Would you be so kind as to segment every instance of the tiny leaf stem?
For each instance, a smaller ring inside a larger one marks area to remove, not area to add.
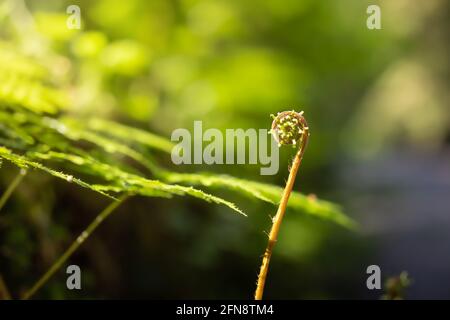
[[[3,207],[14,191],[20,183],[25,176],[26,174],[26,170],[24,169],[20,169],[20,171],[14,179],[10,184],[0,199],[0,212]]]
[[[121,204],[128,198],[128,195],[124,195],[117,200],[113,202],[104,209],[88,226],[76,239],[70,246],[63,254],[29,290],[23,295],[23,299],[26,300],[32,297],[61,267],[72,255],[84,242],[101,223]]]

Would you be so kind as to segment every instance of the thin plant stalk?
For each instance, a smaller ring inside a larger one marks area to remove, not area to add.
[[[3,194],[0,199],[0,212],[3,207],[14,191],[20,183],[25,176],[26,175],[26,171],[25,169],[21,169],[20,171],[14,179],[10,184],[6,190]]]
[[[113,202],[102,211],[88,226],[77,238],[71,245],[64,253],[28,291],[23,295],[23,299],[26,300],[32,297],[61,267],[71,256],[84,242],[101,223],[121,204],[128,198],[128,195],[124,195],[116,201]]]
[[[270,261],[275,243],[276,243],[283,217],[284,217],[289,198],[293,188],[296,176],[302,161],[303,155],[307,145],[309,134],[309,130],[306,121],[300,112],[300,121],[303,126],[302,135],[300,141],[300,145],[292,164],[287,182],[276,214],[272,220],[273,223],[269,235],[268,243],[264,254],[257,282],[257,287],[254,296],[255,300],[262,300],[265,285]]]

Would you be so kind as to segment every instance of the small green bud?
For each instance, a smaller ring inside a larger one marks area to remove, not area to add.
[[[303,117],[303,111],[299,113],[292,111],[283,111],[285,112],[278,113],[276,117],[271,115],[274,119],[272,123],[272,127],[270,131],[277,142],[279,146],[284,145],[291,145],[296,146],[297,142],[301,139],[303,134],[305,130],[308,130],[308,128],[303,126],[304,121],[302,121]]]

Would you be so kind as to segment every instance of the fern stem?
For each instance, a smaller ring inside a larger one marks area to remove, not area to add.
[[[20,183],[26,174],[26,170],[21,168],[19,173],[10,184],[7,189],[3,194],[1,198],[0,199],[0,212],[3,207],[14,191]]]
[[[276,214],[272,220],[273,223],[269,235],[268,243],[263,257],[257,282],[257,287],[254,296],[255,300],[262,300],[266,280],[270,261],[273,251],[274,246],[277,240],[283,217],[284,217],[289,198],[292,191],[297,173],[301,164],[304,152],[306,148],[309,135],[309,130],[305,119],[300,115],[301,119],[300,120],[303,127],[301,142],[292,164],[287,182]]]
[[[88,226],[76,239],[64,253],[47,271],[33,286],[30,290],[29,290],[23,295],[23,299],[27,300],[33,296],[54,274],[71,256],[84,242],[101,223],[122,203],[128,198],[128,195],[124,195],[117,200],[113,202],[104,209]]]

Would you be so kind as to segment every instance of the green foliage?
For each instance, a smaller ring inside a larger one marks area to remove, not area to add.
[[[0,147],[0,157],[13,163],[21,168],[41,170],[65,181],[76,184],[115,199],[117,194],[133,194],[151,197],[191,196],[209,202],[224,205],[239,213],[244,214],[234,203],[195,188],[193,186],[228,189],[276,205],[283,190],[276,186],[236,178],[231,176],[208,173],[178,173],[160,167],[147,150],[169,154],[173,145],[169,140],[149,132],[100,118],[92,118],[86,119],[62,113],[65,93],[63,89],[51,86],[45,75],[45,69],[23,56],[14,56],[14,60],[25,61],[30,67],[31,72],[25,72],[14,64],[8,66],[9,70],[0,78],[0,106],[1,132],[0,141],[4,146]],[[326,219],[348,227],[354,226],[352,221],[343,214],[338,206],[325,201],[312,199],[295,192],[289,204],[290,209]],[[146,174],[127,164],[127,157],[146,169],[155,179],[146,178]],[[0,56],[5,54],[0,46]]]
[[[215,175],[206,173],[194,174],[184,174],[169,172],[165,172],[165,180],[174,183],[183,183],[195,185],[200,185],[208,187],[219,187],[237,191],[244,195],[277,205],[284,190],[280,187],[268,184],[256,182],[225,175]],[[352,220],[342,213],[341,208],[336,204],[326,201],[306,196],[298,192],[292,192],[288,204],[288,208],[292,210],[297,211],[328,220],[349,228],[354,228],[355,224]]]

